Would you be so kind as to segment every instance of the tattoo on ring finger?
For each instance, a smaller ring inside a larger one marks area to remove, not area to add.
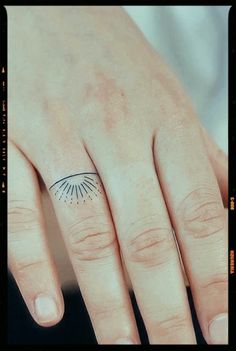
[[[82,172],[84,173],[79,173],[67,176],[57,181],[51,185],[49,189],[58,200],[70,204],[77,203],[75,204],[84,203],[88,200],[92,200],[102,193],[102,186],[97,173],[93,172]]]

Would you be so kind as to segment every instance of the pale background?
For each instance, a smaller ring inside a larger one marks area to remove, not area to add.
[[[221,148],[226,152],[228,148],[227,134],[228,112],[228,20],[229,6],[123,6],[142,31],[152,45],[163,57],[171,66],[185,87],[189,96],[190,96],[202,122]]]

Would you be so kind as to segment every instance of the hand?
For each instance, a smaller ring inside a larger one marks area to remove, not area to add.
[[[40,325],[49,326],[58,322],[63,314],[63,300],[54,264],[47,245],[38,178],[42,178],[50,194],[67,249],[94,328],[99,344],[125,344],[140,343],[121,263],[121,254],[124,259],[151,344],[192,344],[196,343],[180,262],[172,228],[175,233],[191,288],[201,328],[208,343],[227,343],[227,247],[226,220],[222,198],[227,199],[226,157],[218,152],[201,127],[190,103],[180,84],[160,57],[150,46],[125,13],[119,7],[46,7],[8,7],[9,38],[9,265],[31,314]]]

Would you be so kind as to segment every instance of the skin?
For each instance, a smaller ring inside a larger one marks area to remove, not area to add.
[[[121,260],[122,256],[132,284],[151,344],[192,344],[196,343],[180,262],[172,228],[176,236],[184,266],[190,283],[199,320],[204,336],[208,343],[227,343],[226,326],[222,324],[222,318],[227,311],[227,238],[226,219],[223,202],[227,203],[227,159],[202,128],[186,94],[170,69],[150,46],[128,16],[118,7],[46,7],[8,7],[9,37],[9,232],[8,241],[9,267],[14,276],[32,317],[42,326],[53,326],[63,317],[63,300],[55,266],[47,242],[39,181],[39,176],[47,188],[62,178],[80,172],[97,172],[100,178],[102,193],[91,201],[77,205],[62,203],[49,191],[52,203],[69,256],[92,322],[99,344],[119,344],[140,343]],[[221,315],[220,334],[215,328],[211,335],[209,327],[217,315]],[[49,305],[50,297],[54,300],[54,305]]]

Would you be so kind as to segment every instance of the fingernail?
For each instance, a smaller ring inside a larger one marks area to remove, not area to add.
[[[131,339],[127,338],[120,338],[116,340],[115,344],[121,344],[119,345],[128,344],[134,344],[134,343]]]
[[[54,299],[49,296],[45,295],[39,295],[35,300],[35,310],[38,318],[40,322],[50,322],[55,320],[58,316],[58,311],[57,306],[54,300]]]
[[[226,313],[222,313],[217,316],[210,322],[209,327],[209,332],[212,344],[227,344],[228,342],[228,314]]]

